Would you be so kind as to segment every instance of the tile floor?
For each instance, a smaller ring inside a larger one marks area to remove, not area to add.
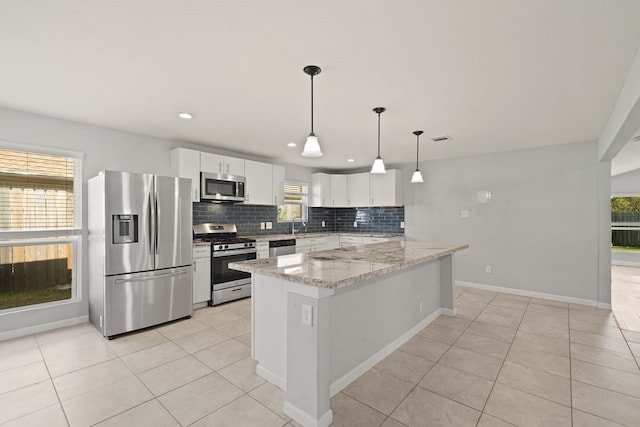
[[[465,288],[457,288],[457,317],[441,317],[333,398],[334,426],[572,426],[640,426],[640,371],[636,357],[640,357],[640,333],[619,330],[610,311],[570,304]],[[250,301],[244,300],[220,307],[197,310],[191,319],[106,341],[89,325],[80,325],[0,343],[0,425],[83,426],[296,426],[282,412],[284,393],[255,375],[255,363],[250,357]]]
[[[622,266],[612,265],[612,281],[611,285],[612,293],[612,308],[617,321],[620,328],[633,331],[640,332],[640,267]]]

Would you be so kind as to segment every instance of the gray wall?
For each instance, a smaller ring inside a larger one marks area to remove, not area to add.
[[[86,211],[87,207],[86,184],[88,179],[104,169],[171,175],[169,150],[176,147],[183,147],[234,155],[247,158],[247,156],[192,144],[155,138],[38,115],[0,108],[0,142],[79,152],[84,153],[83,166],[83,231],[87,224]],[[87,297],[80,302],[60,305],[43,309],[36,309],[13,313],[0,314],[0,334],[4,332],[87,315],[88,311]],[[291,168],[287,165],[285,171],[286,179],[307,180],[311,172],[305,168],[297,166]],[[88,277],[86,243],[87,239],[86,231],[83,234],[83,245],[82,292],[86,296]]]
[[[640,169],[639,169],[614,176],[611,179],[611,194],[614,196],[640,196]]]
[[[608,243],[601,240],[609,234],[607,216],[609,200],[609,162],[597,162],[597,143],[588,142],[469,157],[422,162],[421,169],[425,180],[424,184],[405,184],[406,239],[470,244],[470,248],[456,255],[456,280],[609,303],[610,299]],[[491,191],[492,199],[486,203],[480,203],[477,191]],[[469,210],[469,218],[461,218],[461,210]],[[492,265],[492,274],[485,273],[485,265]],[[409,177],[412,168],[406,168],[404,176]]]

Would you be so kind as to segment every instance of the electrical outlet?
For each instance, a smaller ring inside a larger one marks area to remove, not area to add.
[[[403,229],[405,228],[405,223],[406,222],[402,221],[400,223],[400,228]]]
[[[261,222],[260,224],[260,228],[261,230],[265,230],[265,222]]]
[[[321,224],[322,227],[325,227],[325,221],[322,221]]]
[[[353,225],[355,229],[356,228],[358,227],[357,221],[354,221]]]
[[[313,326],[313,306],[309,304],[302,304],[302,323],[308,326]]]
[[[492,266],[490,265],[486,265],[485,268],[485,273],[489,274],[492,273]]]
[[[266,222],[266,228],[267,230],[271,230],[272,228],[272,222]]]
[[[461,217],[464,218],[468,218],[469,216],[469,210],[462,210],[461,213]]]

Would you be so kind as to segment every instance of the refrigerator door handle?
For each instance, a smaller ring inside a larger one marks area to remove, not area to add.
[[[155,212],[156,214],[155,227],[154,233],[155,239],[155,254],[158,254],[158,245],[159,237],[158,235],[159,229],[158,225],[160,221],[160,210],[158,204],[158,199],[156,194],[154,197]]]
[[[147,276],[139,278],[121,279],[116,279],[114,283],[118,284],[134,282],[148,281],[153,280],[179,276],[187,274],[186,270],[182,270],[174,273],[169,273],[158,275]]]
[[[153,194],[149,193],[148,202],[149,202],[148,206],[149,224],[148,228],[149,248],[149,252],[152,256],[154,253],[154,239],[155,235],[154,230],[156,229],[155,220],[155,214],[153,208],[153,204],[152,195]]]

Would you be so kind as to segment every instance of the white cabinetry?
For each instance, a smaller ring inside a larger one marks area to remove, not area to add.
[[[303,253],[335,249],[339,247],[339,236],[328,236],[326,237],[322,237],[302,238],[296,239],[296,253]]]
[[[386,174],[371,174],[370,179],[371,195],[370,206],[403,206],[402,179],[402,171],[395,169],[388,169]]]
[[[321,250],[329,250],[336,249],[340,247],[339,236],[329,236],[327,237],[326,238],[326,242],[324,248]]]
[[[328,206],[337,207],[348,207],[349,205],[348,201],[347,184],[347,175],[332,174],[330,176],[331,202]]]
[[[224,156],[217,154],[201,152],[200,161],[200,168],[202,172],[206,172],[243,176],[245,175],[245,160],[237,158]]]
[[[341,248],[346,247],[362,245],[362,237],[358,236],[347,236],[341,235],[339,238],[339,243]]]
[[[261,242],[257,242],[256,246],[257,250],[257,259],[260,259],[269,258],[269,242],[267,241],[259,241]]]
[[[365,207],[369,206],[370,177],[370,173],[366,172],[347,175],[348,205],[351,207]]]
[[[331,175],[324,173],[316,173],[311,175],[310,201],[309,205],[312,207],[324,207],[332,205],[331,192]]]
[[[245,204],[264,205],[274,205],[273,192],[273,166],[270,164],[246,160],[245,165],[246,188],[245,189]]]
[[[277,165],[272,165],[272,184],[273,204],[277,206],[284,204],[284,193],[285,171],[285,167]]]
[[[171,150],[171,165],[173,175],[180,177],[191,179],[192,190],[191,193],[193,202],[200,202],[200,152],[195,150],[180,148]]]
[[[211,246],[193,246],[193,274],[192,278],[193,282],[193,304],[204,302],[211,299]]]

